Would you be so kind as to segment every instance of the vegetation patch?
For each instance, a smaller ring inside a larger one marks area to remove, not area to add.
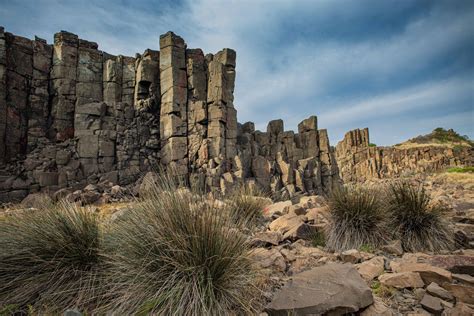
[[[260,295],[257,287],[258,277],[249,253],[249,246],[246,236],[241,233],[226,207],[230,206],[174,186],[165,176],[150,189],[146,200],[141,201],[112,225],[108,241],[109,249],[114,249],[110,264],[109,286],[110,302],[103,310],[112,310],[119,314],[206,315],[252,314]]]
[[[100,299],[103,281],[104,260],[101,254],[101,237],[99,223],[93,212],[85,209],[80,209],[73,205],[63,203],[54,208],[16,213],[0,222],[0,290],[0,306],[17,306],[19,311],[25,311],[29,305],[35,310],[41,311],[45,306],[52,310],[61,311],[64,307],[75,306],[85,311],[97,304]]]
[[[358,249],[364,245],[371,245],[377,247],[387,241],[387,231],[384,212],[383,205],[379,192],[369,187],[351,185],[337,188],[334,189],[329,197],[329,221],[326,244],[328,248],[340,251],[351,249]]]
[[[438,251],[451,248],[453,244],[453,236],[443,215],[447,211],[444,206],[438,204],[433,206],[429,195],[422,186],[416,186],[406,182],[396,182],[391,185],[388,192],[387,203],[387,208],[390,215],[390,222],[395,238],[401,239],[404,250],[412,252],[421,251]]]

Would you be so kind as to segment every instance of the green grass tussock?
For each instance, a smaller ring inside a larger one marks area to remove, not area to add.
[[[69,307],[77,307],[84,311],[95,305],[100,298],[100,291],[103,280],[101,276],[104,268],[103,258],[101,254],[101,234],[98,220],[94,213],[84,209],[80,209],[70,204],[62,203],[56,207],[34,211],[20,212],[12,215],[0,222],[0,293],[0,306],[17,306],[21,311],[29,306],[39,311],[46,306],[52,310],[62,310]]]
[[[362,186],[350,185],[351,186],[335,187],[329,197],[329,213],[330,217],[326,235],[326,246],[337,251],[342,251],[350,249],[358,249],[365,245],[370,245],[376,247],[387,241],[387,231],[383,206],[379,193],[371,188]]]
[[[387,204],[388,211],[390,215],[390,222],[395,237],[401,239],[404,250],[412,252],[421,251],[430,251],[434,252],[451,248],[453,244],[453,236],[443,215],[446,210],[444,206],[438,204],[432,206],[430,195],[420,186],[416,186],[406,182],[396,182],[391,185],[388,191]]]
[[[227,205],[173,186],[168,176],[161,176],[160,180],[149,190],[147,199],[140,201],[135,207],[112,225],[108,241],[109,247],[114,251],[110,254],[109,295],[110,303],[104,308],[120,314],[199,315],[253,314],[259,292],[256,286],[257,274],[249,254],[247,236],[240,234],[234,221],[226,210]]]

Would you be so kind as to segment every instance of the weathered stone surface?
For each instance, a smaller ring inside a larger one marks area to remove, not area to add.
[[[397,288],[416,288],[423,287],[424,283],[420,276],[420,274],[415,272],[402,272],[398,273],[387,273],[382,275],[378,278],[381,284]]]
[[[440,299],[427,294],[426,293],[420,303],[424,309],[436,315],[440,315],[443,310]]]
[[[369,146],[369,130],[366,128],[353,130],[346,133],[343,140],[337,144],[336,149],[337,164],[340,176],[344,182],[354,181],[357,182],[362,182],[368,179],[378,178],[397,177],[404,173],[415,172],[430,172],[437,171],[450,166],[472,165],[473,148],[465,147],[455,151],[451,148],[447,147],[433,146],[424,146],[405,149],[394,147],[373,147]]]
[[[370,281],[382,274],[384,271],[384,258],[380,256],[378,256],[366,261],[365,261],[357,265],[356,267],[359,273],[365,281]]]
[[[439,286],[437,283],[432,282],[432,283],[429,284],[426,289],[427,293],[431,294],[431,295],[447,301],[453,301],[454,299],[453,295],[448,291]]]
[[[396,272],[415,272],[419,273],[425,284],[428,285],[433,282],[440,284],[444,284],[446,282],[450,283],[452,279],[452,275],[449,271],[429,265],[430,264],[419,263],[403,262],[399,263],[392,261],[391,266],[392,270]]]
[[[284,287],[277,291],[272,301],[266,308],[269,315],[286,315],[291,312],[297,315],[307,315],[312,314],[316,315],[328,313],[341,314],[355,312],[373,303],[373,299],[371,291],[354,268],[350,265],[339,264],[335,263],[330,263],[295,275],[292,278]]]
[[[243,181],[251,182],[265,190],[270,190],[280,199],[288,199],[304,193],[319,194],[327,191],[337,174],[326,132],[317,130],[317,118],[313,116],[301,122],[298,132],[285,131],[282,120],[270,122],[267,133],[256,131],[254,123],[238,124],[234,100],[236,52],[228,48],[206,57],[200,49],[187,49],[184,40],[170,32],[160,37],[160,52],[149,49],[135,57],[115,56],[99,50],[97,44],[81,39],[77,35],[64,31],[55,34],[53,46],[41,39],[30,40],[7,33],[1,27],[0,36],[0,163],[6,178],[24,179],[26,184],[20,188],[2,184],[0,195],[6,198],[40,190],[57,191],[61,188],[82,188],[87,182],[109,181],[127,185],[137,180],[141,174],[161,166],[173,168],[191,182],[195,181],[210,190],[224,190]],[[294,228],[287,238],[299,238],[299,234],[314,223],[314,218],[310,223]],[[58,175],[47,179],[39,174],[44,172]]]

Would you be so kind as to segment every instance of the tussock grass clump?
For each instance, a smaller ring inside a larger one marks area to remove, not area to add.
[[[368,187],[352,185],[351,186],[335,187],[329,196],[328,204],[329,206],[329,223],[326,235],[326,246],[330,249],[338,251],[342,251],[350,249],[358,249],[365,245],[370,245],[376,248],[387,241],[387,233],[383,205],[378,191]]]
[[[430,205],[431,198],[421,185],[419,186],[413,185],[407,182],[397,182],[390,185],[388,192],[387,206],[390,216],[390,223],[396,237],[400,239],[404,250],[413,252],[418,251],[437,251],[451,248],[453,244],[453,235],[449,228],[447,223],[443,217],[446,210],[442,205]]]
[[[261,190],[256,187],[243,184],[232,190],[225,200],[228,205],[227,210],[231,213],[229,214],[236,224],[247,226],[250,226],[256,224],[263,219],[263,211],[264,207],[272,203],[272,201]]]
[[[62,203],[55,208],[17,213],[0,222],[0,306],[17,306],[21,310],[29,306],[39,310],[46,307],[60,311],[69,307],[77,307],[84,311],[95,304],[99,298],[103,261],[100,253],[101,239],[98,220],[92,212],[84,209],[79,209],[71,204]]]
[[[111,226],[109,245],[114,251],[110,258],[111,266],[109,291],[111,302],[106,308],[120,314],[196,315],[219,315],[252,313],[258,296],[256,285],[257,279],[252,261],[249,255],[249,246],[245,236],[239,233],[223,204],[174,186],[167,176],[162,176],[161,180],[150,189],[146,200],[141,201]]]

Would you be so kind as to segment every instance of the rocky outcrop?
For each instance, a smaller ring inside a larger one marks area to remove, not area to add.
[[[436,171],[453,166],[472,166],[474,163],[474,148],[465,146],[461,146],[454,148],[439,146],[419,146],[411,148],[383,147],[371,146],[369,140],[369,130],[366,128],[353,130],[346,133],[344,139],[337,144],[335,154],[340,177],[345,182],[362,182],[369,179],[382,178],[397,177],[414,173],[419,173]]]
[[[83,188],[88,184],[108,183],[124,185],[132,183],[145,173],[158,167],[171,168],[191,183],[210,190],[227,190],[242,180],[251,180],[264,189],[288,198],[300,192],[319,193],[328,191],[334,181],[339,181],[334,152],[330,146],[326,130],[318,130],[316,116],[310,117],[299,124],[298,133],[284,130],[283,121],[276,120],[269,123],[266,132],[256,131],[252,122],[238,125],[233,93],[236,73],[236,52],[227,48],[215,54],[206,55],[199,49],[189,49],[183,39],[171,32],[161,35],[159,45],[160,51],[148,49],[134,57],[114,56],[100,50],[97,44],[81,39],[77,35],[63,31],[55,34],[53,45],[39,38],[31,40],[8,33],[0,27],[0,201],[18,200],[32,192],[53,192],[66,188],[74,190]]]

